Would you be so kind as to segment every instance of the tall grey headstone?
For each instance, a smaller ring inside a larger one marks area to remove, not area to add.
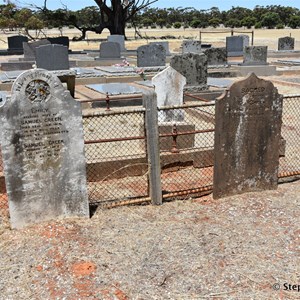
[[[155,44],[163,46],[166,51],[166,55],[171,55],[169,48],[169,42],[167,41],[159,41],[155,42],[152,42],[148,44]]]
[[[184,40],[182,44],[182,53],[200,53],[202,52],[201,45],[201,41],[191,40]]]
[[[115,59],[113,58],[120,58],[121,56],[121,51],[120,44],[115,42],[102,42],[100,45],[100,58],[104,59],[106,58],[110,59],[109,58]]]
[[[145,45],[138,47],[137,52],[137,66],[140,67],[150,67],[161,66],[165,66],[166,62],[166,52],[165,48],[161,45],[155,44],[147,44],[149,45]]]
[[[60,217],[77,216],[89,216],[86,179],[86,165],[84,153],[84,144],[81,109],[80,103],[73,99],[57,77],[42,69],[36,69],[22,73],[13,84],[11,98],[1,109],[1,143],[6,183],[8,195],[11,224],[13,228],[21,228],[27,225]]]
[[[244,49],[243,61],[243,65],[267,65],[267,51],[268,47],[266,46],[246,46]]]
[[[279,51],[286,50],[294,50],[295,44],[295,38],[294,38],[287,36],[285,37],[279,38],[278,41],[278,49]]]
[[[207,88],[207,58],[205,54],[185,53],[186,54],[175,55],[171,58],[170,62],[170,66],[172,67],[180,73],[186,78],[186,85],[185,90],[201,90]]]
[[[225,47],[221,48],[209,48],[204,51],[204,53],[207,57],[207,64],[210,65],[223,65],[227,64],[227,52]]]
[[[46,45],[36,48],[36,62],[37,68],[42,68],[48,70],[65,70],[69,69],[69,65],[68,48],[65,46],[60,45],[56,44],[49,44],[51,45]]]
[[[246,192],[265,190],[277,188],[278,181],[279,149],[281,135],[282,115],[282,97],[271,82],[258,78],[253,72],[245,79],[233,83],[216,102],[215,131],[215,143],[214,150],[215,154],[214,167],[213,198],[218,198]]]
[[[234,36],[226,37],[226,46],[227,54],[229,57],[234,56],[243,56],[244,47],[249,46],[249,37],[246,35],[241,35],[237,36]]]
[[[152,78],[152,82],[155,88],[154,88],[157,95],[157,106],[159,107],[166,106],[183,105],[183,89],[186,83],[186,78],[177,71],[170,66],[164,70],[156,75]],[[158,118],[159,122],[179,122],[184,120],[184,112],[181,110],[168,110],[164,111],[160,111]]]
[[[22,50],[23,52],[23,42],[28,42],[28,37],[24,36],[18,35],[16,36],[12,36],[7,38],[8,44],[8,51]]]
[[[44,39],[42,40],[36,41],[28,43],[27,42],[23,42],[24,56],[24,60],[27,61],[35,61],[36,57],[36,49],[41,46],[46,45],[50,45],[50,43],[48,40]]]
[[[125,44],[125,37],[122,35],[111,35],[107,37],[107,41],[110,42],[116,42],[120,44],[120,47],[122,52],[126,51]]]

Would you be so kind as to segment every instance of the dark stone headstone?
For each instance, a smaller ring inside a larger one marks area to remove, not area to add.
[[[137,67],[165,66],[166,62],[166,52],[165,48],[161,45],[155,44],[147,44],[149,45],[144,45],[139,47],[137,50]]]
[[[209,48],[204,51],[204,53],[207,57],[207,61],[208,65],[223,65],[227,64],[227,52],[225,47],[223,48]]]
[[[267,51],[268,47],[266,46],[246,46],[244,49],[243,61],[243,65],[266,65],[267,63]]]
[[[206,87],[207,83],[207,58],[205,54],[185,53],[186,54],[175,55],[171,58],[170,62],[170,66],[183,75],[186,79],[186,87],[190,87],[192,89],[195,87]]]
[[[54,44],[49,44],[51,45],[46,45],[38,47],[36,50],[36,64],[38,68],[42,68],[48,70],[65,70],[69,69],[69,65],[68,48],[65,46]]]
[[[50,37],[46,39],[52,44],[56,44],[60,45],[65,46],[69,49],[69,37],[67,36],[62,36],[58,37]]]
[[[294,38],[287,36],[285,37],[279,38],[278,41],[278,49],[279,51],[286,50],[294,50],[295,42],[295,38]]]
[[[0,110],[1,122],[1,144],[7,191],[9,200],[10,220],[13,228],[20,228],[30,224],[61,217],[76,216],[89,216],[86,179],[86,165],[84,153],[84,143],[80,102],[75,101],[65,89],[57,77],[44,70],[37,69],[24,72],[16,80],[13,85],[11,98],[3,106]]]
[[[120,58],[121,56],[121,51],[120,44],[115,42],[102,42],[100,45],[100,58],[105,59],[113,59]]]
[[[28,42],[28,37],[19,35],[17,36],[12,36],[7,38],[8,42],[8,51],[13,51],[17,50],[22,51],[23,49],[23,42]]]
[[[36,41],[28,43],[27,42],[23,42],[24,56],[24,60],[27,61],[35,61],[36,57],[36,49],[41,46],[44,45],[50,45],[50,43],[48,40],[44,39],[42,40]]]
[[[279,149],[281,135],[282,113],[282,97],[271,82],[260,79],[253,72],[246,79],[234,82],[216,102],[215,133],[215,144],[214,149],[215,153],[214,170],[213,197],[218,198],[242,193],[246,192],[276,189],[278,181]]]
[[[226,37],[226,45],[227,55],[230,57],[239,56],[243,56],[244,47],[247,46],[249,46],[249,37],[246,35],[240,35],[238,36],[234,36]]]

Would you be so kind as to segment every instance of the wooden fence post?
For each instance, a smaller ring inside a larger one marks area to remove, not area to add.
[[[149,192],[152,205],[162,205],[162,197],[161,176],[160,153],[159,144],[158,121],[157,99],[155,91],[148,91],[143,94],[143,104],[146,110],[145,120],[146,136],[147,150],[149,177]]]

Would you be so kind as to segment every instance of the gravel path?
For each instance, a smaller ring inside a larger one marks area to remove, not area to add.
[[[0,231],[1,260],[0,265],[0,299],[120,299],[283,299],[300,299],[300,292],[293,290],[283,290],[290,285],[300,285],[300,265],[299,261],[300,247],[300,181],[292,183],[281,184],[277,191],[244,194],[215,201],[209,196],[197,200],[175,201],[158,207],[150,206],[135,206],[96,211],[93,217],[87,220],[71,219],[32,226],[26,229],[17,231],[2,227]],[[272,287],[275,283],[280,285],[280,290],[276,291]]]

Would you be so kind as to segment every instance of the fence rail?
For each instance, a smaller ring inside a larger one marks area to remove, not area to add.
[[[146,116],[148,108],[112,109],[108,111],[104,109],[83,113],[83,119],[89,200],[92,205],[116,206],[128,204],[146,203],[151,201],[149,181],[149,152],[147,148],[148,136],[146,125],[147,121]],[[174,198],[187,198],[208,193],[212,190],[214,142],[214,101],[207,102],[196,99],[181,106],[162,107],[155,110],[155,114],[166,113],[182,114],[184,117],[183,122],[176,122],[176,131],[173,124],[161,123],[158,129],[160,169],[161,188],[163,201]],[[300,176],[300,95],[288,95],[283,97],[283,113],[282,136],[285,141],[285,155],[280,158],[279,174],[280,178]],[[8,204],[3,171],[2,159],[0,159],[0,220],[8,216]]]

